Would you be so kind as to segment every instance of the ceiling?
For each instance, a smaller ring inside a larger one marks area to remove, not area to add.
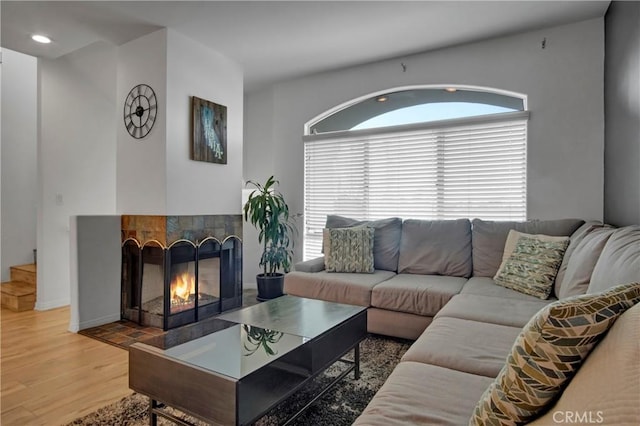
[[[610,1],[307,1],[7,1],[0,2],[2,47],[44,58],[56,58],[99,41],[119,45],[164,27],[171,28],[221,53],[235,61],[244,69],[246,91],[254,90],[271,83],[308,74],[407,55],[459,44],[604,16]],[[46,34],[54,41],[48,45],[40,45],[29,39],[32,33]]]

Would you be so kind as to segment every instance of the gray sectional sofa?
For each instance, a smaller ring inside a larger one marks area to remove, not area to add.
[[[375,228],[374,247],[375,272],[371,274],[325,272],[323,258],[300,263],[285,278],[285,292],[294,295],[368,307],[368,330],[373,333],[415,340],[386,382],[356,422],[360,425],[396,425],[419,424],[462,425],[468,423],[474,408],[483,393],[505,364],[505,360],[522,328],[541,309],[555,300],[587,293],[595,293],[620,284],[640,281],[640,226],[617,228],[575,219],[517,222],[501,222],[478,220],[422,221],[392,218],[366,223]],[[640,424],[640,304],[622,315],[589,357],[565,390],[553,409],[533,423],[540,424],[569,423],[584,412],[605,424]],[[570,237],[551,295],[546,301],[497,285],[492,279],[501,264],[506,239],[511,228],[523,233]],[[328,216],[327,227],[333,228],[356,226],[364,223],[338,216]]]

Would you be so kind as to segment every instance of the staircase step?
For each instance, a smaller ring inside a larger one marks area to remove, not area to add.
[[[19,265],[10,267],[10,271],[11,281],[16,281],[23,282],[31,284],[35,287],[37,282],[37,272],[36,264],[27,264],[23,265]]]
[[[2,283],[0,286],[1,298],[0,302],[2,307],[18,312],[34,309],[36,296],[35,291],[31,283],[16,281]]]

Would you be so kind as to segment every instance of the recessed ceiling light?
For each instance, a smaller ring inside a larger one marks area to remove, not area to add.
[[[445,91],[452,93],[457,91],[457,89],[453,87],[447,87],[446,89],[445,87]]]
[[[31,38],[35,41],[40,43],[47,44],[51,42],[51,40],[50,38],[43,35],[34,34]]]
[[[383,95],[382,96],[378,96],[376,99],[377,102],[384,102],[388,100],[388,97]]]

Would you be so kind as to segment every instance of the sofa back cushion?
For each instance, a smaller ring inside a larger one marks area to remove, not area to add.
[[[608,240],[601,253],[595,266],[587,292],[592,293],[602,291],[614,285],[640,281],[640,225],[635,225],[616,229]]]
[[[374,228],[374,243],[373,252],[375,269],[381,270],[396,271],[398,268],[398,263],[402,225],[402,219],[395,217],[372,221],[361,221],[337,215],[328,215],[325,228],[346,228],[366,225],[367,226]]]
[[[569,258],[563,281],[556,291],[558,298],[562,299],[567,297],[585,294],[588,288],[594,268],[606,243],[614,232],[616,228],[608,227],[598,227],[593,229],[582,238],[580,242],[576,244],[574,249]],[[566,252],[564,257],[568,257]]]
[[[555,285],[554,293],[557,297],[559,293],[560,284],[562,283],[570,257],[577,244],[579,244],[586,235],[594,229],[600,228],[604,226],[602,222],[596,221],[587,221],[571,234],[570,239],[570,243],[566,250],[564,258],[558,273]]]
[[[410,220],[403,221],[398,268],[398,273],[404,273],[430,275],[442,275],[458,277],[469,277],[472,271],[471,236],[471,225],[469,219],[447,220]]]
[[[508,233],[511,229],[528,234],[541,234],[553,236],[569,236],[585,222],[583,220],[575,219],[546,220],[544,221],[534,220],[522,222],[510,221],[488,221],[480,219],[473,219],[472,226],[473,268],[473,276],[484,277],[494,277],[501,263]]]
[[[636,424],[640,418],[640,405],[637,400],[640,393],[640,352],[637,347],[640,340],[640,304],[636,304],[617,319],[604,338],[591,352],[553,407],[545,414],[529,424],[531,426],[545,426],[553,424],[570,423],[595,423],[611,425]],[[573,421],[568,421],[567,415],[573,415]],[[579,414],[583,420],[575,420]]]

